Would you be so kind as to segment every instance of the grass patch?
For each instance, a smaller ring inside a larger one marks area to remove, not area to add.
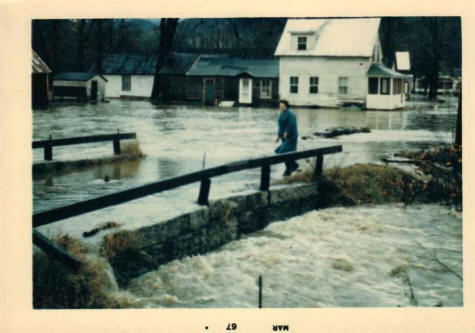
[[[100,250],[100,254],[104,256],[109,259],[113,259],[118,253],[123,252],[127,250],[135,250],[139,247],[140,243],[136,233],[128,231],[121,231],[116,233],[108,235],[105,237]]]
[[[324,170],[323,178],[318,184],[320,194],[322,193],[319,206],[324,207],[336,205],[373,204],[379,204],[393,202],[403,202],[407,204],[418,198],[420,199],[419,192],[415,190],[420,188],[421,182],[408,173],[398,168],[389,166],[370,164],[356,164],[346,167],[339,167]],[[315,163],[310,163],[300,172],[273,183],[281,184],[302,183],[311,183],[314,170]]]
[[[70,309],[93,308],[119,308],[134,307],[134,304],[123,298],[116,298],[107,293],[107,289],[110,284],[109,278],[102,267],[100,262],[92,260],[86,258],[86,249],[76,240],[66,235],[62,235],[55,238],[54,242],[69,252],[82,262],[82,266],[78,272],[73,272],[57,261],[51,258],[41,251],[36,252],[33,256],[33,306],[37,309]]]
[[[133,141],[121,144],[121,155],[135,157],[145,157],[145,155],[141,149],[140,145],[138,140],[133,140]]]

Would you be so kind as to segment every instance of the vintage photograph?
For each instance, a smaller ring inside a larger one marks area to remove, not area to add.
[[[33,309],[214,308],[334,308],[463,307],[462,136],[462,19],[457,16],[391,17],[295,17],[45,19],[31,19],[32,167]]]

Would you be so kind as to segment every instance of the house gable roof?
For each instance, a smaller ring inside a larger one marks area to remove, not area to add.
[[[54,80],[75,81],[87,81],[91,79],[97,75],[99,76],[107,82],[107,79],[101,75],[94,72],[61,72],[54,76]]]
[[[278,60],[265,60],[243,59],[223,57],[216,58],[216,57],[201,56],[199,60],[187,73],[188,76],[224,76],[233,77],[241,75],[247,75],[258,78],[279,78],[279,65]]]
[[[48,74],[52,72],[50,68],[47,65],[41,58],[33,49],[32,51],[32,72],[35,73],[44,73]]]
[[[278,45],[275,52],[275,56],[322,56],[371,57],[374,45],[378,39],[378,31],[380,22],[380,18],[337,18],[335,19],[289,19],[287,22]],[[312,47],[304,51],[300,50],[293,50],[291,47],[291,36],[296,34],[309,35],[317,40]]]

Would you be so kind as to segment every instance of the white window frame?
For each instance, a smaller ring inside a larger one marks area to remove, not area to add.
[[[271,99],[272,95],[272,80],[268,79],[264,79],[260,81],[260,98],[263,99]],[[268,82],[269,83],[268,87],[265,87],[264,89],[264,82]],[[267,96],[264,92],[266,88],[268,90],[268,94]]]
[[[317,76],[312,76],[310,77],[309,78],[309,94],[318,94],[319,92],[319,77]],[[316,92],[312,92],[312,88],[316,88]],[[312,79],[317,79],[313,81],[312,83]],[[316,83],[314,82],[316,81]]]
[[[349,78],[347,77],[339,77],[338,80],[338,94],[341,95],[348,95]],[[347,85],[342,85],[342,82],[345,82],[346,84]]]
[[[290,94],[298,94],[299,77],[297,76],[290,76],[289,81],[289,90]],[[293,87],[296,87],[296,91],[294,93],[292,90]]]

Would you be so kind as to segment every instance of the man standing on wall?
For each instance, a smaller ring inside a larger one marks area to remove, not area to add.
[[[280,139],[282,141],[281,145],[274,151],[278,154],[281,154],[296,151],[297,149],[298,134],[297,123],[297,119],[295,115],[289,108],[289,104],[287,100],[280,100],[279,104],[279,108],[281,112],[278,121],[278,135],[275,142],[278,143]],[[299,165],[294,160],[284,162],[286,165],[286,169],[283,176],[289,176],[294,171],[298,169]]]

